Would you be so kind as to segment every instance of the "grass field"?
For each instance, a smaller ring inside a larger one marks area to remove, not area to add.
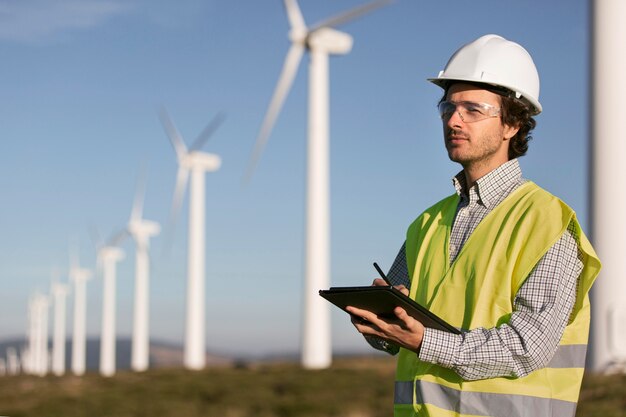
[[[394,364],[393,358],[370,357],[337,359],[331,369],[320,371],[306,371],[291,363],[280,363],[214,368],[198,372],[192,372],[175,369],[152,370],[144,373],[121,372],[112,378],[103,378],[96,374],[88,374],[82,377],[40,377],[24,376],[0,377],[0,415],[14,417],[27,416],[40,417],[93,417],[104,416],[127,417],[133,416],[184,417],[210,416],[223,417],[311,417],[332,416],[355,417],[379,417],[392,415]],[[592,417],[626,417],[626,375],[605,376],[587,375],[584,381],[577,416]]]

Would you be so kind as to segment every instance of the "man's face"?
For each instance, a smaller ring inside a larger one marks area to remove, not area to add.
[[[499,115],[468,123],[458,111],[454,111],[449,118],[443,120],[443,125],[445,145],[450,159],[461,164],[465,168],[480,168],[489,171],[508,161],[508,155],[509,139],[514,136],[517,130],[501,123],[501,119]],[[450,87],[446,97],[447,101],[457,103],[465,102],[476,103],[483,103],[500,109],[500,97],[496,94],[473,85],[458,83]],[[461,110],[460,106],[456,109]]]

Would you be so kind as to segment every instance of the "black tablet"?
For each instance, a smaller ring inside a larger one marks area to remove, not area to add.
[[[460,331],[413,300],[406,296],[398,290],[390,286],[365,286],[361,287],[332,287],[327,290],[320,290],[318,294],[343,310],[348,306],[352,306],[370,311],[381,317],[395,317],[393,311],[396,306],[404,308],[410,316],[421,322],[426,327],[445,331],[460,335]]]

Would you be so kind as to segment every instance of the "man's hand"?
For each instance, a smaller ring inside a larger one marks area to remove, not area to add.
[[[380,278],[377,278],[373,280],[372,286],[389,286],[386,281]],[[403,285],[398,285],[394,286],[394,288],[400,291],[405,295],[409,296],[409,290]]]
[[[394,308],[395,319],[380,318],[375,314],[369,311],[350,306],[346,309],[351,315],[351,321],[357,330],[364,335],[371,335],[380,337],[392,343],[413,351],[417,353],[422,342],[424,331],[424,327],[419,321],[408,315],[404,309],[400,307]],[[387,286],[384,280],[380,279],[375,279],[372,286]],[[409,291],[403,285],[393,287],[408,295]]]

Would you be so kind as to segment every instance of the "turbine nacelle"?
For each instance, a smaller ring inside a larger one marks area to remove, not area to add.
[[[221,159],[218,155],[210,153],[197,151],[190,151],[183,156],[179,161],[180,166],[184,169],[191,170],[197,169],[199,168],[206,172],[210,172],[217,171],[221,165]]]
[[[63,297],[67,295],[68,293],[68,285],[56,282],[51,285],[51,292],[54,297]]]
[[[140,239],[158,235],[160,233],[161,229],[160,225],[156,222],[148,220],[138,219],[136,220],[131,220],[128,225],[127,230],[135,240],[140,240]]]
[[[70,272],[70,275],[72,280],[77,283],[80,282],[84,282],[88,280],[92,277],[92,272],[87,269],[76,267],[77,268],[73,268]]]
[[[348,34],[329,27],[323,27],[311,33],[310,33],[307,39],[307,46],[309,49],[322,50],[330,54],[340,55],[349,53],[351,51],[353,43],[353,38]]]
[[[125,258],[125,254],[123,250],[117,247],[111,246],[105,246],[100,249],[98,253],[98,260],[103,263],[108,262],[117,262],[122,260]]]
[[[33,298],[32,302],[33,308],[37,308],[46,309],[48,308],[50,303],[48,297],[42,294],[36,294]]]

